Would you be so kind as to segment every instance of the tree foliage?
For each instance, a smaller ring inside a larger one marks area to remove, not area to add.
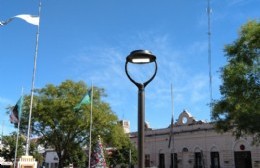
[[[2,139],[3,147],[4,148],[0,149],[0,156],[4,158],[7,161],[13,161],[15,156],[16,142],[16,133],[12,133],[11,135],[7,136],[3,136]],[[17,150],[17,156],[19,157],[23,155],[23,147],[25,140],[21,137],[19,137],[18,145]]]
[[[259,143],[260,141],[260,23],[256,21],[250,21],[242,26],[239,34],[239,38],[232,43],[233,44],[226,45],[224,50],[227,58],[228,64],[221,68],[221,76],[223,83],[220,87],[220,91],[222,96],[220,100],[215,101],[213,104],[212,119],[216,122],[216,126],[218,130],[226,132],[227,131],[232,130],[234,134],[238,137],[246,135],[250,135],[254,137],[254,142]]]
[[[9,135],[3,136],[2,138],[2,142],[3,146],[0,150],[0,156],[4,158],[7,161],[14,161],[15,156],[16,144],[17,136],[16,132],[14,132]],[[21,156],[25,154],[25,153],[26,137],[22,136],[24,135],[19,135],[17,147],[17,158],[20,158]],[[33,156],[35,157],[33,158],[37,158],[37,161],[41,162],[43,158],[42,157],[38,152],[37,150],[37,146],[35,142],[35,141],[31,143],[30,144],[30,149],[29,154]],[[17,160],[18,163],[18,159]]]
[[[106,157],[108,158],[107,160],[110,166],[111,167],[115,167],[119,165],[121,165],[121,167],[129,167],[130,162],[131,162],[131,166],[135,165],[137,162],[137,151],[134,145],[130,142],[130,143],[123,146],[122,147],[115,150],[108,156]]]
[[[40,142],[46,146],[44,147],[52,148],[57,152],[59,159],[59,167],[63,167],[71,163],[72,163],[78,167],[86,167],[87,155],[85,151],[82,151],[83,147],[89,146],[89,138],[90,118],[91,104],[83,105],[76,111],[75,107],[81,100],[90,88],[83,82],[74,82],[70,80],[67,80],[56,86],[50,83],[43,88],[35,90],[32,118],[32,123],[31,127],[33,136],[40,136]],[[104,142],[105,147],[111,146],[113,147],[120,148],[125,143],[129,141],[129,139],[124,133],[122,127],[118,125],[118,118],[112,111],[108,103],[102,101],[102,97],[106,96],[103,89],[94,87],[93,92],[93,116],[92,139],[92,146],[98,137],[99,134]],[[21,128],[26,133],[29,108],[29,103],[30,97],[26,96],[24,103],[22,125],[25,126]]]

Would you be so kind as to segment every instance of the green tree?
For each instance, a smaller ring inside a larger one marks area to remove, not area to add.
[[[50,83],[43,88],[35,90],[35,92],[31,126],[33,135],[41,137],[39,141],[47,147],[53,148],[57,152],[59,159],[59,168],[63,167],[71,163],[82,167],[86,167],[83,162],[87,159],[82,150],[83,146],[88,146],[89,142],[89,134],[90,118],[91,104],[81,105],[80,109],[75,110],[75,107],[81,100],[90,88],[83,82],[74,82],[70,80],[67,80],[56,86]],[[105,147],[110,146],[117,148],[129,140],[129,139],[118,124],[118,118],[112,111],[108,103],[104,102],[101,98],[105,96],[104,89],[94,87],[93,92],[93,118],[92,143],[96,142],[99,134],[102,137]],[[30,96],[25,96],[22,124],[23,125],[22,130],[26,133],[28,116]]]
[[[112,167],[116,167],[118,165],[129,167],[130,161],[131,158],[131,166],[135,165],[137,162],[137,151],[134,145],[130,142],[131,143],[126,144],[120,148],[116,149],[114,149],[112,153],[108,156],[106,157],[108,158],[107,160],[111,168]]]
[[[233,44],[226,45],[224,50],[227,58],[228,64],[221,68],[221,76],[223,83],[220,87],[220,91],[222,96],[220,100],[218,100],[213,103],[212,118],[216,123],[216,127],[218,130],[226,132],[231,130],[236,137],[240,137],[248,135],[253,136],[255,144],[260,142],[260,71],[260,23],[256,21],[250,21],[242,26],[239,34],[239,38],[232,43]]]
[[[13,161],[15,156],[16,143],[16,139],[17,137],[15,132],[14,132],[10,134],[12,135],[3,136],[2,139],[3,147],[4,148],[0,149],[0,156],[4,158],[7,161]],[[17,158],[18,158],[23,155],[23,146],[25,141],[23,137],[20,136],[19,138],[17,150]]]
[[[3,146],[2,150],[1,148],[0,151],[0,156],[4,158],[7,161],[14,161],[16,146],[16,142],[17,136],[16,132],[14,132],[9,135],[3,136],[2,140]],[[26,142],[26,138],[22,135],[20,135],[18,139],[17,153],[17,157],[18,158],[20,158],[23,154],[24,156],[24,150]],[[34,158],[37,158],[37,161],[42,161],[42,155],[39,154],[37,150],[37,145],[35,141],[31,141],[33,142],[30,145],[30,152],[29,150],[30,155],[34,156]],[[18,160],[17,158],[17,162],[18,162]]]

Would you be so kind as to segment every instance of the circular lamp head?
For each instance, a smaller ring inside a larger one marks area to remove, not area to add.
[[[150,51],[146,50],[134,50],[126,57],[125,70],[126,73],[131,82],[132,82],[140,89],[144,88],[147,84],[151,82],[155,76],[157,72],[157,69],[156,56],[151,53]],[[127,67],[127,66],[129,62],[133,64],[144,64],[153,63],[155,64],[155,68],[154,73],[149,80],[148,80],[142,84],[137,82],[133,79],[131,77],[128,72]]]
[[[156,56],[153,55],[150,51],[146,50],[137,50],[133,51],[130,53],[131,54],[127,56],[126,61],[129,62],[133,63],[134,64],[144,64],[154,62],[156,61]]]

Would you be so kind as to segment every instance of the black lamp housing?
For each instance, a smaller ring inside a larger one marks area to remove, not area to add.
[[[157,72],[157,67],[156,56],[151,53],[150,51],[146,50],[134,50],[126,57],[125,70],[126,73],[131,82],[135,84],[139,89],[144,87],[153,80]],[[127,67],[127,66],[129,62],[135,64],[142,64],[155,63],[155,69],[154,73],[149,80],[148,80],[142,84],[141,83],[137,83],[136,81],[132,79],[128,72]]]
[[[129,54],[126,58],[126,61],[129,62],[136,64],[144,64],[154,62],[156,61],[156,56],[153,55],[150,51],[146,50],[135,50],[131,52],[130,55]]]

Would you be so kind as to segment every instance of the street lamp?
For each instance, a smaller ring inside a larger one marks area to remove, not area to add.
[[[151,53],[150,51],[146,50],[136,50],[129,53],[131,54],[126,57],[125,70],[127,76],[130,80],[133,83],[137,86],[138,90],[138,168],[144,168],[144,132],[145,122],[144,124],[145,118],[145,96],[144,92],[145,88],[154,78],[157,72],[157,69],[156,56]],[[155,65],[155,69],[153,75],[147,81],[143,83],[139,83],[132,79],[128,72],[128,63],[137,64],[145,64],[154,63]]]

